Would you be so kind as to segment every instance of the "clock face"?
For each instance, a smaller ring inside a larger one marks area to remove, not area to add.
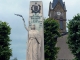
[[[57,12],[57,15],[61,15],[61,12]]]

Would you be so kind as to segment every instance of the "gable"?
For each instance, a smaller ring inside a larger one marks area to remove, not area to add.
[[[60,3],[60,4],[65,11],[66,11],[65,2],[64,2],[61,0],[53,0],[52,5],[53,10],[57,4]]]
[[[60,11],[64,12],[65,11],[61,4],[60,3],[59,1],[54,8],[53,10],[56,11]]]

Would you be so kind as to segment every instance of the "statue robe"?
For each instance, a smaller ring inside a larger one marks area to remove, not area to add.
[[[40,55],[41,48],[40,50],[41,44],[41,38],[38,31],[36,30],[30,30],[29,33],[29,39],[28,37],[29,41],[28,39],[28,45],[27,56],[27,60],[40,60],[40,57],[41,53]]]

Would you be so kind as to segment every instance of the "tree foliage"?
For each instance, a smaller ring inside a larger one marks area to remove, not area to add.
[[[9,60],[11,55],[12,55],[12,54],[11,50],[9,46],[10,46],[10,43],[9,42],[11,41],[9,35],[10,35],[10,31],[11,29],[9,25],[5,22],[0,21],[0,60]]]
[[[58,51],[59,49],[57,46],[56,48],[57,38],[55,38],[55,37],[60,35],[58,31],[59,31],[59,25],[57,21],[58,20],[54,20],[50,18],[46,19],[44,21],[44,42],[45,56],[45,60],[56,60]]]
[[[75,59],[73,60],[80,60],[80,14],[77,14],[77,15],[73,17],[73,19],[69,21],[68,28],[68,41],[67,42],[69,47],[71,51],[75,57]]]

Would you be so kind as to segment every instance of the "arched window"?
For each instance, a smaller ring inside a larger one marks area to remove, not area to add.
[[[62,16],[59,21],[60,24],[60,28],[62,31],[63,27],[63,21]]]
[[[63,29],[63,21],[60,20],[60,29]]]

